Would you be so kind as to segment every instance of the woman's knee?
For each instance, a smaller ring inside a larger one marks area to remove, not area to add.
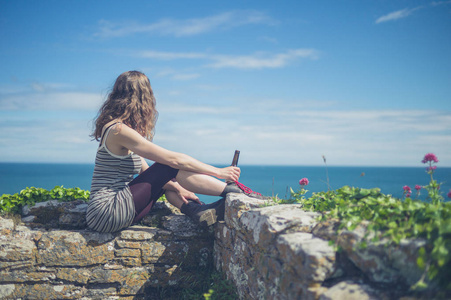
[[[175,178],[177,179],[175,180],[183,180],[193,176],[194,175],[199,175],[199,173],[195,173],[190,171],[183,170],[179,170]]]

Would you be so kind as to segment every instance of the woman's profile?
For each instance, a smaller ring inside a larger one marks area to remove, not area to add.
[[[146,75],[138,71],[129,71],[121,74],[116,80],[114,86],[101,107],[95,120],[92,136],[100,142],[96,155],[91,187],[91,194],[86,217],[88,225],[91,229],[101,232],[116,232],[139,221],[149,212],[156,201],[165,193],[167,200],[199,224],[208,226],[224,218],[224,209],[225,195],[230,192],[243,193],[253,197],[262,197],[257,193],[253,192],[238,182],[241,170],[235,166],[219,168],[203,163],[185,154],[168,150],[152,143],[155,125],[157,118],[156,101],[149,80]],[[195,193],[222,197],[212,204],[202,204]],[[156,162],[149,167],[145,159]]]

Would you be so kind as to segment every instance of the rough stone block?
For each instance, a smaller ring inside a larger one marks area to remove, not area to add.
[[[29,282],[47,282],[55,279],[56,277],[55,272],[42,272],[30,270],[11,270],[9,271],[4,271],[0,272],[0,282],[14,282],[18,283]]]
[[[253,281],[251,289],[254,295],[262,295],[260,298],[264,297],[272,299],[278,299],[277,295],[280,295],[280,284],[281,280],[283,268],[282,264],[277,257],[270,256],[258,253],[254,257],[255,265],[254,263],[255,268],[256,280]]]
[[[419,254],[419,249],[426,246],[426,241],[422,240],[401,240],[400,244],[395,246],[393,244],[388,250],[388,254],[391,262],[394,268],[399,271],[401,280],[409,286],[410,286],[419,281],[424,271],[419,268],[416,261]],[[425,281],[428,282],[427,278]]]
[[[30,215],[32,216],[27,216],[22,218],[22,222],[27,223],[32,223],[36,221],[37,220],[36,216]]]
[[[319,300],[377,300],[382,298],[377,297],[373,289],[368,286],[364,284],[355,283],[351,281],[343,281],[333,286],[326,291],[320,295]]]
[[[293,278],[297,278],[309,282],[321,282],[327,279],[333,272],[335,268],[334,264],[335,260],[335,250],[329,245],[327,241],[313,237],[313,235],[311,234],[300,232],[296,233],[283,234],[278,237],[276,246],[280,254],[280,259],[283,261],[286,271],[294,271]]]
[[[149,214],[146,215],[140,222],[140,224],[151,227],[155,227],[160,228],[162,224],[163,220],[163,217],[166,216],[173,214],[179,215],[182,214],[179,209],[172,205],[168,202],[164,201],[160,201],[156,202]]]
[[[232,252],[230,248],[226,248],[224,247],[219,243],[215,242],[214,245],[214,264],[216,269],[219,270],[223,270],[225,273],[227,270],[227,262],[231,260]]]
[[[118,249],[114,251],[116,257],[141,257],[141,251],[138,249],[130,249],[124,248],[126,249]]]
[[[35,242],[39,240],[42,235],[42,231],[38,230],[31,230],[29,227],[21,225],[22,224],[17,224],[13,233],[10,238],[13,239],[18,239],[31,240]]]
[[[120,234],[120,238],[124,240],[141,241],[152,240],[156,237],[158,230],[158,229],[150,227],[140,226],[136,225],[121,231]]]
[[[329,221],[325,221],[317,223],[314,227],[312,231],[313,235],[320,238],[327,240],[337,241],[338,234],[337,231],[340,224],[338,220],[327,220]]]
[[[83,229],[87,227],[85,213],[64,213],[59,216],[58,222],[59,224],[59,228],[74,229]],[[36,220],[32,221],[36,223]]]
[[[130,267],[135,267],[143,265],[140,257],[116,257],[113,261],[123,266]]]
[[[250,237],[249,240],[253,240],[254,244],[255,244],[262,248],[265,248],[273,243],[278,234],[292,231],[297,232],[311,232],[312,228],[317,224],[316,218],[320,215],[314,212],[306,212],[301,210],[299,205],[276,205],[278,206],[273,206],[255,209],[249,211],[243,212],[240,219],[241,227]]]
[[[35,215],[40,214],[40,210],[41,211],[45,208],[57,208],[60,204],[64,203],[57,200],[48,200],[50,201],[40,202],[35,204],[30,206],[31,205],[25,205],[22,209],[22,215],[26,216],[27,215]]]
[[[212,243],[208,241],[198,240],[190,241],[186,240],[180,241],[166,241],[143,244],[143,264],[156,264],[179,265],[183,265],[184,269],[191,268],[195,268],[206,265],[208,260],[212,257]]]
[[[156,265],[155,268],[155,272],[150,276],[149,280],[146,284],[152,287],[162,287],[178,289],[191,288],[195,288],[200,285],[204,283],[199,281],[206,277],[202,277],[202,271],[198,269],[196,273],[191,270],[186,271],[185,268],[178,265]]]
[[[97,268],[93,269],[88,283],[117,283],[121,284],[123,282],[129,277],[136,277],[137,273],[140,276],[149,277],[143,275],[148,273],[147,268],[142,267],[130,268],[123,268],[115,270],[111,270],[100,267]]]
[[[119,270],[106,270],[102,268],[98,268],[92,271],[92,275],[89,281],[92,285],[97,283],[102,284],[119,284],[119,295],[132,295],[137,293],[145,287],[147,282],[149,278],[149,273],[147,269],[143,267],[136,267],[134,268],[127,268]]]
[[[224,263],[226,268],[226,272],[227,278],[232,279],[235,285],[238,294],[240,299],[252,299],[249,289],[249,280],[256,277],[249,276],[254,274],[249,274],[249,270],[245,270],[239,263],[232,259]]]
[[[230,241],[234,240],[234,236],[233,235],[234,231],[230,230],[227,226],[224,221],[221,221],[217,223],[215,227],[215,242],[223,243],[224,244],[229,243],[230,245]]]
[[[85,298],[81,298],[84,300],[92,300],[96,299],[101,300],[105,299],[112,300],[118,299],[123,300],[123,297],[119,298],[117,295],[117,289],[115,286],[105,285],[90,285],[86,290],[85,294]]]
[[[86,221],[85,217],[87,208],[87,203],[83,200],[76,200],[67,202],[63,202],[56,200],[51,200],[37,203],[32,206],[27,205],[22,208],[23,221],[28,223],[39,224],[51,228],[81,229],[86,228]]]
[[[70,282],[78,284],[87,284],[88,281],[91,275],[90,271],[86,269],[66,268],[62,268],[57,271],[56,276],[57,279],[63,280],[67,282]]]
[[[114,258],[113,246],[113,242],[99,244],[95,241],[90,240],[89,237],[98,236],[103,236],[88,234],[88,242],[81,232],[71,231],[64,231],[56,230],[43,234],[38,244],[38,253],[37,260],[39,264],[43,264],[47,266],[85,266],[105,263]],[[98,245],[88,245],[89,240],[92,243],[96,244]]]
[[[15,239],[10,240],[0,240],[0,269],[9,268],[20,268],[33,266],[35,264],[37,251],[35,243],[29,240]]]
[[[166,247],[162,242],[158,242],[154,241],[156,242],[149,242],[143,243],[141,247],[142,255],[142,263],[145,264],[151,264],[158,263],[165,252],[166,248]]]
[[[119,248],[124,248],[137,249],[141,249],[143,243],[142,242],[138,242],[123,240],[118,239],[117,241],[116,239],[116,247]]]
[[[162,228],[172,233],[176,238],[181,239],[185,239],[202,238],[207,236],[211,236],[212,234],[209,229],[204,229],[199,226],[192,221],[188,216],[184,215],[177,215],[173,214],[168,216],[163,217],[162,224]]]
[[[87,245],[91,246],[95,246],[102,245],[108,243],[110,248],[110,246],[115,243],[112,243],[116,236],[110,233],[101,233],[93,231],[87,230],[85,231],[78,231],[83,237],[86,241]]]
[[[149,284],[148,281],[149,277],[148,273],[145,269],[139,270],[135,269],[135,270],[128,274],[124,281],[122,282],[120,287],[119,290],[119,295],[132,295],[143,294],[144,292],[144,288]]]
[[[61,284],[55,285],[44,283],[42,284],[36,284],[32,285],[28,284],[16,284],[14,290],[12,294],[14,299],[78,299],[82,297],[85,290],[84,288],[71,285]]]
[[[409,286],[415,284],[422,276],[424,271],[419,268],[416,263],[416,259],[420,248],[427,243],[423,240],[402,240],[399,245],[389,244],[388,240],[381,240],[377,242],[368,242],[369,238],[366,238],[366,224],[363,224],[352,231],[345,230],[341,232],[338,238],[338,243],[344,250],[347,256],[371,281],[379,283],[396,283],[405,284]],[[366,247],[361,247],[360,244],[363,240],[367,241]]]
[[[13,220],[0,217],[0,236],[3,237],[10,234],[14,229],[14,222]]]
[[[16,288],[15,284],[0,284],[0,299],[9,298],[12,296]]]
[[[356,232],[345,231],[340,234],[338,239],[338,243],[344,250],[348,258],[364,273],[368,276],[371,281],[376,282],[381,282],[388,283],[398,281],[398,272],[393,268],[387,255],[385,255],[386,245],[381,243],[377,244],[370,243],[364,248],[360,248],[358,244],[361,240]]]
[[[240,219],[242,214],[246,211],[252,209],[259,208],[267,204],[268,201],[251,198],[243,194],[229,193],[226,199],[225,217],[225,221],[228,226],[237,230],[241,230],[241,226]]]

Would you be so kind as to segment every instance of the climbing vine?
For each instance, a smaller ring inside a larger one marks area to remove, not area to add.
[[[309,198],[299,197],[303,192],[292,193],[291,202],[302,204],[302,208],[310,211],[323,212],[321,220],[339,219],[340,223],[339,229],[353,230],[364,221],[368,222],[368,230],[375,233],[373,242],[386,237],[394,244],[399,244],[401,240],[420,238],[426,240],[426,245],[420,249],[417,261],[418,266],[425,271],[430,280],[434,280],[447,289],[451,289],[451,285],[448,279],[451,275],[451,202],[426,202],[418,200],[413,200],[409,197],[403,200],[382,194],[378,188],[366,189],[345,186],[337,190],[325,192],[315,193]],[[422,281],[417,284],[418,288],[425,287],[425,283]]]
[[[89,199],[90,192],[79,188],[65,188],[62,186],[56,186],[52,189],[48,190],[41,188],[32,187],[28,187],[15,194],[3,194],[0,198],[0,211],[6,213],[20,213],[21,208],[26,205],[33,205],[36,203],[50,200],[69,201],[80,199],[86,201]]]

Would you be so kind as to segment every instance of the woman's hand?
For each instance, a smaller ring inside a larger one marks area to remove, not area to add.
[[[174,181],[170,181],[162,187],[166,190],[171,191],[176,193],[181,200],[185,203],[189,203],[188,199],[189,200],[192,200],[201,204],[201,203],[198,197],[192,192],[182,187],[178,182]],[[175,204],[173,203],[171,202],[171,204]]]
[[[223,179],[224,179],[227,181],[238,181],[238,180],[240,176],[240,168],[234,166],[230,166],[228,167],[227,167],[220,169],[220,173],[218,178]]]
[[[190,202],[187,200],[193,200],[201,204],[200,200],[199,199],[194,193],[187,190],[183,188],[180,188],[177,192],[177,193],[184,202],[186,203]]]

